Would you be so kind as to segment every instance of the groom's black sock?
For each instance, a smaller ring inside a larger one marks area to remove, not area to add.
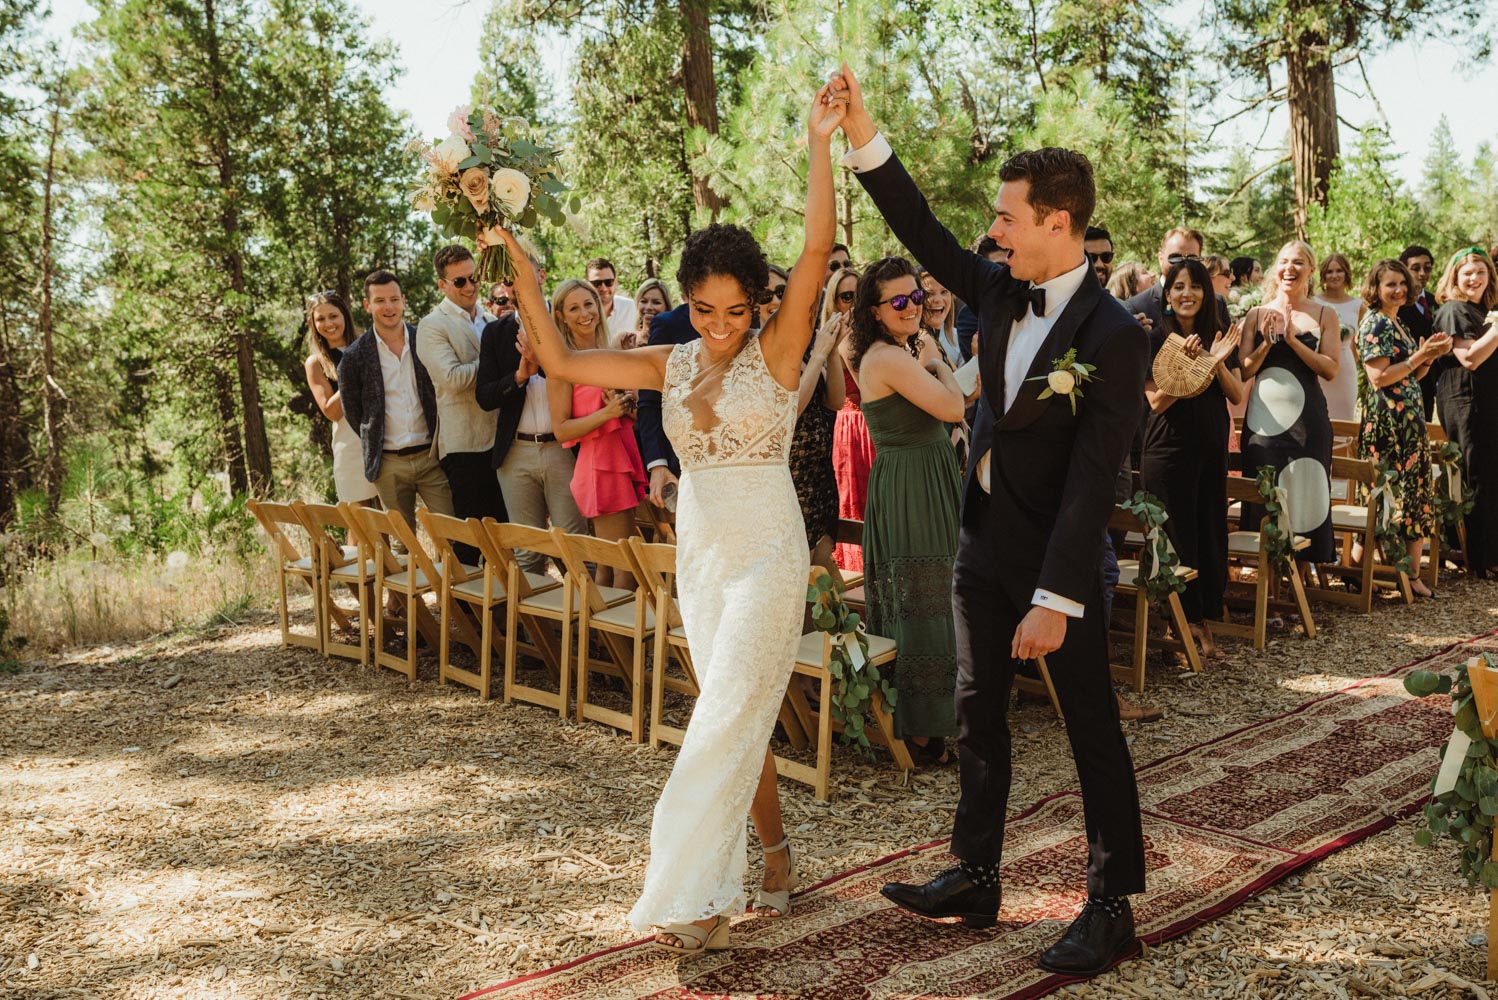
[[[1096,896],[1089,896],[1089,901],[1101,909],[1111,918],[1117,918],[1125,912],[1129,905],[1127,896],[1104,897]]]
[[[979,865],[963,860],[959,860],[959,866],[972,882],[980,887],[988,889],[999,889],[1001,884],[999,863]]]

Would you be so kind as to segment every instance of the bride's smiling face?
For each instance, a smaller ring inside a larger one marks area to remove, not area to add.
[[[753,323],[753,309],[749,294],[735,277],[724,274],[710,274],[689,291],[691,323],[714,354],[737,349]]]

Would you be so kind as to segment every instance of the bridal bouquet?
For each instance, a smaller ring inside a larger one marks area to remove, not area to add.
[[[422,187],[411,196],[413,209],[430,213],[434,223],[445,235],[473,240],[481,249],[475,276],[482,284],[510,280],[514,276],[508,254],[498,235],[497,228],[532,228],[544,217],[558,225],[566,221],[562,199],[569,188],[558,178],[557,161],[560,151],[536,143],[529,124],[523,119],[499,116],[491,108],[461,105],[448,117],[449,137],[437,143],[413,142],[412,149],[428,167]],[[574,196],[571,211],[578,211],[578,199]]]

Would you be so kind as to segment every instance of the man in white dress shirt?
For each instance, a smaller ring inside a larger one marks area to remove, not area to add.
[[[608,259],[600,257],[587,262],[585,276],[598,292],[603,304],[610,343],[620,333],[634,330],[637,316],[636,304],[632,299],[618,292],[616,268]]]

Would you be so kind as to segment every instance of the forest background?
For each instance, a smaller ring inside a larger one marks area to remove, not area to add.
[[[420,167],[407,148],[416,126],[385,97],[401,59],[350,0],[99,0],[65,45],[47,31],[44,0],[0,0],[0,667],[25,647],[123,638],[243,615],[271,585],[245,498],[332,498],[328,426],[305,387],[302,303],[310,292],[335,288],[357,304],[363,274],[382,265],[401,274],[413,323],[435,302],[431,255],[441,241],[408,203]],[[857,64],[878,119],[948,226],[966,240],[988,226],[998,164],[1015,149],[1054,144],[1085,150],[1099,170],[1098,221],[1112,231],[1119,259],[1152,261],[1160,232],[1178,223],[1205,230],[1211,252],[1268,259],[1292,235],[1351,256],[1355,271],[1415,240],[1437,249],[1498,243],[1498,114],[1490,96],[1432,95],[1429,139],[1414,175],[1393,169],[1386,121],[1343,122],[1336,107],[1339,86],[1375,91],[1379,53],[1415,34],[1451,42],[1438,57],[1483,65],[1498,15],[1484,0],[1218,0],[1186,27],[1153,0],[472,0],[487,9],[478,45],[481,68],[467,95],[530,119],[566,149],[567,178],[583,202],[571,224],[537,231],[552,276],[575,275],[597,253],[614,260],[625,291],[650,275],[671,276],[685,234],[714,218],[750,226],[774,260],[790,264],[798,247],[805,168],[800,139],[805,100],[840,57]],[[838,231],[858,262],[901,250],[855,181],[838,177]],[[1286,132],[1244,145],[1234,125],[1282,104],[1289,110]],[[1461,155],[1451,130],[1481,130],[1475,155]],[[560,75],[547,69],[558,49],[569,53]]]

